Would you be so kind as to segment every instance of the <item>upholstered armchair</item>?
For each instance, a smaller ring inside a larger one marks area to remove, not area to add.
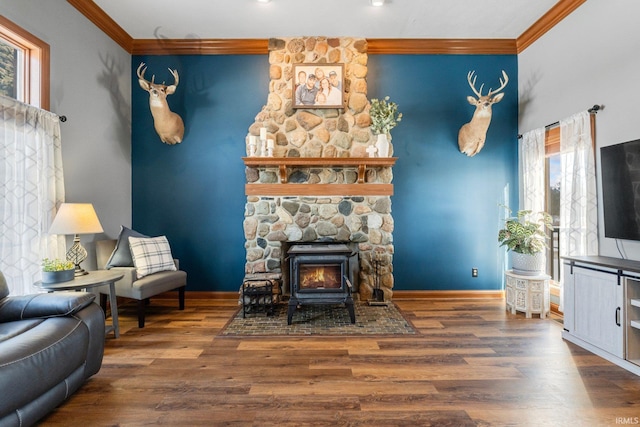
[[[168,291],[178,290],[179,309],[184,310],[184,298],[187,279],[187,273],[179,269],[179,260],[169,258],[173,264],[169,267],[155,271],[148,269],[141,274],[140,262],[134,266],[128,242],[129,237],[141,236],[124,226],[118,240],[105,240],[96,242],[96,252],[98,268],[122,272],[125,277],[115,283],[116,296],[138,300],[138,328],[143,328],[145,324],[145,316],[146,306],[150,303],[150,298]],[[99,289],[101,305],[105,309],[108,290],[107,286]],[[144,258],[151,258],[147,253]],[[139,240],[153,240],[149,238]]]

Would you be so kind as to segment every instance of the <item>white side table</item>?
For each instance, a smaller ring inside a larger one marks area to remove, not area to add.
[[[539,314],[541,319],[544,319],[550,310],[550,303],[549,284],[550,276],[545,274],[541,275],[531,276],[521,275],[515,274],[511,269],[506,272],[506,307],[513,315],[517,310],[526,313],[526,318],[531,318],[533,314]]]

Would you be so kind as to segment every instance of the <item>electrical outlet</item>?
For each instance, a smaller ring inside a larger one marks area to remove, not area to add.
[[[472,277],[478,277],[478,269],[476,268],[472,268]]]

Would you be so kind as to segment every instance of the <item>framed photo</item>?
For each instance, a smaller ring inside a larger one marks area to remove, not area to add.
[[[344,108],[344,64],[293,64],[293,108]]]

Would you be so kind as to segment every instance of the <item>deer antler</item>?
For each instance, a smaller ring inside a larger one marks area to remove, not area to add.
[[[179,82],[179,76],[177,70],[172,70],[169,68],[170,73],[173,75],[174,79],[174,85],[177,86],[178,86]]]
[[[146,67],[144,62],[142,62],[138,68],[137,71],[137,76],[139,79],[151,84],[155,84],[155,75],[152,75],[152,79],[151,82],[150,82],[144,78],[144,75],[146,71],[147,67]]]
[[[481,94],[484,84],[484,83],[481,85],[479,90],[476,90],[475,86],[476,78],[477,80],[477,75],[474,76],[475,72],[475,70],[469,72],[467,78],[469,84],[473,91],[479,99],[482,95]]]
[[[146,80],[144,77],[147,67],[146,67],[144,62],[142,62],[139,66],[137,70],[137,77],[142,80]]]
[[[501,86],[497,89],[494,91],[490,88],[489,92],[487,96],[491,97],[493,95],[499,92],[505,88],[509,80],[507,75],[505,71],[503,70],[502,69],[502,74],[504,78],[505,79],[499,78],[499,79]]]

